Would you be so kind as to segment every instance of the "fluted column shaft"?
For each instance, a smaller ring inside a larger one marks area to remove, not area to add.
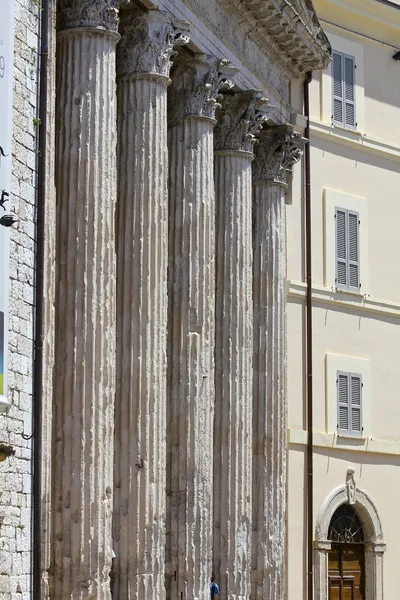
[[[214,399],[215,285],[215,201],[213,167],[215,97],[222,86],[223,80],[216,69],[203,62],[192,61],[175,74],[170,100],[175,114],[183,98],[182,112],[169,130],[170,173],[169,188],[170,210],[169,253],[169,292],[170,296],[169,333],[169,393],[170,403],[168,413],[168,475],[167,490],[168,498],[167,541],[168,563],[167,596],[170,600],[193,599],[203,600],[209,597],[212,549],[213,431]],[[190,90],[188,83],[192,75]]]
[[[267,102],[254,91],[226,95],[218,112],[218,124],[216,130],[215,158],[216,220],[217,233],[216,256],[216,343],[215,350],[216,370],[215,383],[216,393],[214,431],[214,520],[213,570],[220,587],[221,598],[232,600],[248,600],[251,590],[252,492],[252,404],[253,378],[252,364],[253,342],[252,265],[252,176],[253,144],[265,118],[263,111]]]
[[[212,434],[214,406],[214,384],[215,238],[215,202],[213,186],[213,134],[214,122],[210,119],[191,117],[169,130],[170,154],[170,199],[175,205],[171,212],[170,246],[173,305],[171,312],[172,362],[170,408],[170,469],[169,474],[170,512],[170,581],[169,598],[179,600],[183,592],[183,598],[205,599],[211,571],[212,533]]]
[[[286,305],[285,301],[286,257],[285,189],[280,185],[260,183],[254,186],[254,359],[254,465],[254,477],[257,483],[253,488],[254,508],[257,531],[254,548],[257,574],[255,598],[267,598],[271,600],[283,600],[284,596],[286,573],[285,549],[286,531],[286,456],[287,434],[286,373]]]
[[[252,415],[252,344],[253,340],[252,279],[252,222],[251,153],[231,153],[219,150],[216,154],[215,163],[217,214],[216,322],[216,390],[214,447],[214,569],[220,588],[221,598],[243,600],[248,598],[250,593],[251,549],[251,473],[252,450],[251,439]]]
[[[286,457],[287,453],[287,403],[286,382],[287,360],[286,333],[286,215],[285,198],[287,176],[302,154],[302,137],[293,132],[292,126],[270,127],[262,131],[253,168],[254,198],[253,225],[254,229],[253,290],[254,316],[254,371],[253,410],[253,516],[254,526],[253,551],[253,576],[252,599],[284,600],[286,593],[287,520],[286,511],[287,481]]]
[[[61,31],[58,35],[57,59],[56,172],[57,202],[57,282],[55,347],[53,512],[52,597],[78,599],[110,599],[109,576],[112,546],[111,530],[113,463],[114,371],[115,339],[115,279],[114,218],[116,187],[116,141],[115,56],[117,12],[109,8],[109,21],[98,20],[88,21],[79,5],[70,2],[60,5]],[[106,9],[106,1],[97,3]]]
[[[167,171],[167,89],[172,41],[178,42],[177,33],[171,20],[155,11],[137,18],[128,14],[121,19],[122,38],[118,52],[118,179],[117,340],[117,370],[114,534],[116,557],[115,597],[120,599],[161,600],[165,595],[166,384],[168,220]],[[151,43],[154,53],[145,54]],[[164,69],[158,67],[165,58]]]

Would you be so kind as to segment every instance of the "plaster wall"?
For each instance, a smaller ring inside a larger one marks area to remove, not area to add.
[[[333,454],[331,450],[327,449],[317,449],[314,455],[314,463],[316,483],[314,497],[315,512],[314,517],[314,528],[316,524],[319,508],[327,497],[335,487],[343,485],[348,467],[354,467],[357,485],[370,496],[377,507],[387,548],[384,554],[384,598],[395,598],[398,590],[398,557],[400,550],[400,541],[397,529],[394,525],[400,498],[400,486],[396,484],[400,462],[400,457],[374,454],[362,455],[354,451],[340,451]],[[305,579],[306,567],[305,525],[306,507],[306,492],[304,475],[305,458],[306,460],[305,446],[299,445],[291,445],[289,455],[289,531],[290,538],[288,562],[289,570],[289,578],[288,599],[293,600],[303,600],[306,596],[306,583]]]
[[[400,463],[399,404],[400,386],[398,377],[400,309],[400,280],[398,273],[400,207],[398,201],[400,178],[400,92],[399,63],[392,58],[400,34],[400,12],[374,0],[343,2],[339,0],[315,0],[317,13],[334,49],[358,56],[356,75],[356,109],[361,116],[355,132],[331,126],[331,83],[330,68],[321,73],[314,73],[310,91],[311,116],[312,234],[313,334],[314,483],[314,527],[320,506],[333,489],[344,484],[348,466],[354,467],[357,485],[369,494],[375,503],[381,520],[387,549],[384,555],[384,598],[395,598],[398,585],[397,559],[400,548],[400,533],[395,526],[400,489],[397,483]],[[292,204],[287,208],[288,246],[288,391],[289,413],[289,600],[306,598],[306,431],[305,344],[304,199],[302,165],[297,165],[293,178]],[[368,376],[363,374],[366,430],[361,440],[338,438],[333,423],[331,402],[335,402],[335,384],[327,366],[327,355],[334,355],[345,364],[367,365]],[[334,256],[335,237],[330,215],[327,211],[327,197],[332,205],[350,202],[359,213],[361,249],[360,264],[361,294],[336,293],[331,261]],[[291,98],[298,112],[302,112],[302,81],[292,87]]]

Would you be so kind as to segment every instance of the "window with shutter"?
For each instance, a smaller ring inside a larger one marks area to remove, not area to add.
[[[360,267],[359,262],[360,251],[359,228],[360,223],[358,213],[347,209],[335,208],[335,215],[336,241],[336,275],[335,279],[337,289],[359,293],[360,289]]]
[[[332,120],[333,124],[349,129],[355,129],[356,125],[355,96],[355,58],[340,52],[334,51],[332,61],[332,91],[333,95],[332,102]]]
[[[337,404],[338,418],[337,429],[339,434],[357,437],[361,436],[363,431],[362,424],[362,377],[358,374],[337,371]]]

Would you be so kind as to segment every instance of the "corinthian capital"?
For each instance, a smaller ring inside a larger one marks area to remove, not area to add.
[[[59,31],[78,28],[101,30],[117,33],[118,29],[118,12],[119,0],[60,0],[57,13],[58,27]]]
[[[173,121],[182,120],[184,116],[195,116],[215,119],[216,110],[219,106],[218,101],[222,91],[231,89],[234,84],[227,78],[237,71],[227,59],[216,61],[201,53],[197,57],[180,60],[172,78],[172,85],[169,91],[169,119]]]
[[[262,130],[259,136],[259,145],[257,149],[256,156],[253,166],[253,178],[254,182],[258,182],[263,181],[283,185],[287,185],[287,180],[288,174],[292,172],[294,164],[298,162],[303,154],[305,139],[298,133],[293,130],[293,126],[289,125],[268,127]]]
[[[215,132],[215,150],[225,150],[244,151],[252,153],[256,138],[268,116],[266,112],[269,106],[266,98],[261,97],[260,93],[256,91],[247,91],[231,94],[224,94],[221,107],[217,113],[218,120]]]
[[[157,10],[153,10],[139,16],[135,12],[129,11],[121,20],[121,40],[117,48],[117,72],[120,77],[125,76],[155,75],[168,78],[172,64],[171,59],[174,54],[174,47],[188,43],[189,39],[188,34],[189,24],[185,22],[176,20],[169,15]]]

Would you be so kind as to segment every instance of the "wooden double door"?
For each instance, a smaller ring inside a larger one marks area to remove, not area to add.
[[[366,600],[365,591],[365,555],[364,544],[337,543],[337,544],[332,543],[331,550],[329,553],[329,572],[328,576],[329,592],[329,600]]]

